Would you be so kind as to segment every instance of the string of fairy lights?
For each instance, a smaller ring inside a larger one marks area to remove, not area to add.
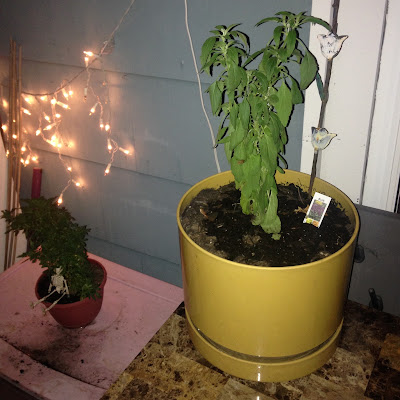
[[[124,148],[119,145],[112,132],[111,121],[110,95],[107,74],[104,68],[103,57],[111,53],[114,47],[114,36],[136,0],[131,0],[130,4],[124,13],[119,22],[103,45],[98,53],[88,50],[83,51],[83,61],[85,65],[75,76],[68,80],[64,79],[56,90],[46,93],[32,93],[22,91],[21,108],[23,115],[32,118],[37,118],[36,131],[30,131],[23,125],[20,141],[21,147],[21,157],[20,161],[25,168],[32,163],[39,163],[39,156],[31,149],[30,142],[32,135],[39,137],[46,143],[57,151],[59,159],[68,175],[68,180],[58,197],[58,204],[63,203],[63,196],[67,189],[72,185],[78,188],[85,187],[75,175],[70,162],[63,154],[63,150],[74,147],[74,142],[68,139],[63,135],[62,122],[68,115],[72,108],[72,100],[75,95],[73,84],[80,76],[86,73],[86,81],[83,91],[83,104],[92,104],[88,112],[89,117],[98,117],[98,129],[104,134],[106,150],[110,156],[104,172],[105,177],[109,174],[117,152],[121,152],[128,156],[133,154],[133,147]],[[102,72],[103,78],[99,88],[92,84],[92,71]],[[2,107],[6,113],[8,109],[8,103],[3,94],[3,87],[0,93]],[[9,120],[1,126],[5,134],[9,131]],[[13,135],[7,140],[17,142],[18,137]],[[95,64],[97,68],[93,69]],[[93,103],[89,103],[93,99]]]

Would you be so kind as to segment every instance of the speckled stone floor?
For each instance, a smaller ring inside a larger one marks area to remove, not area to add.
[[[339,346],[331,359],[323,367],[306,377],[283,383],[264,383],[248,381],[228,375],[208,363],[194,348],[188,336],[183,304],[179,307],[104,395],[101,400],[176,400],[184,399],[213,400],[269,400],[273,399],[286,400],[358,400],[365,399],[400,400],[400,318],[383,312],[379,312],[354,302],[348,301],[345,311],[345,321]]]

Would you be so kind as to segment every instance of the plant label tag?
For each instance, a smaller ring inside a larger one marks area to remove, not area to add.
[[[316,192],[312,200],[311,204],[305,217],[302,223],[308,223],[313,225],[319,228],[321,224],[327,209],[330,203],[331,199],[330,197],[317,192]]]

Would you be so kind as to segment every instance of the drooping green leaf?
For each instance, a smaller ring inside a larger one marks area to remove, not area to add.
[[[229,74],[227,80],[227,89],[231,91],[236,89],[239,85],[242,79],[242,78],[246,76],[245,71],[235,63],[229,63]]]
[[[286,44],[286,57],[288,58],[292,55],[296,45],[297,37],[296,30],[291,30],[288,34],[285,40]]]
[[[245,98],[239,105],[239,110],[238,117],[244,129],[246,130],[248,129],[250,114],[250,106],[247,100]]]
[[[263,221],[262,220],[261,226],[265,232],[275,234],[279,233],[281,229],[281,223],[279,218],[277,214],[278,202],[276,194],[271,192],[269,197],[269,201],[268,208]]]
[[[222,93],[219,89],[215,81],[209,86],[208,90],[210,97],[212,112],[215,115],[217,115],[220,109],[222,102]]]
[[[225,144],[231,141],[229,140],[231,139],[230,136],[226,136],[224,137],[217,141],[219,142],[216,144]]]
[[[268,90],[268,88],[270,85],[270,83],[266,76],[266,75],[259,71],[254,71],[253,73],[254,75],[260,83],[264,88],[264,90]]]
[[[261,157],[266,168],[267,175],[274,175],[277,164],[277,150],[276,146],[272,137],[267,135],[263,135],[260,139],[259,144]]]
[[[277,12],[276,15],[285,15],[283,16],[289,17],[294,16],[294,14],[290,12],[286,11],[279,11],[281,12]]]
[[[285,173],[283,169],[278,165],[276,169],[278,169],[276,170],[282,174],[284,174]]]
[[[238,49],[235,47],[230,47],[227,51],[227,57],[229,65],[230,68],[232,65],[232,64],[237,66],[239,63],[239,58]]]
[[[202,47],[200,59],[201,63],[201,65],[204,65],[207,61],[213,48],[214,48],[214,45],[218,37],[212,36],[205,41]]]
[[[287,126],[293,108],[292,97],[291,92],[285,82],[283,81],[277,93],[278,98],[278,102],[275,107],[277,111],[277,114],[283,126]]]
[[[308,51],[307,50],[302,61],[300,65],[300,88],[303,90],[307,88],[315,78],[318,68],[318,66],[315,57]]]
[[[241,120],[239,120],[236,127],[231,133],[230,135],[231,137],[230,143],[232,151],[233,150],[235,150],[236,146],[240,143],[241,143],[244,138],[246,133],[246,129],[245,129],[240,121]]]
[[[284,163],[284,168],[286,168],[287,170],[288,166],[286,159],[279,153],[278,152],[278,156],[280,160]],[[282,173],[284,173],[283,171]]]
[[[245,176],[243,170],[243,160],[239,160],[235,157],[230,158],[230,165],[233,176],[234,175],[237,188],[241,188],[242,184],[242,183],[245,179]]]
[[[245,145],[244,140],[238,144],[234,150],[234,155],[236,159],[241,160],[246,160],[247,158],[246,146]]]
[[[281,38],[284,27],[281,25],[280,25],[275,28],[273,33],[274,41],[277,47],[279,47],[281,42]]]
[[[293,78],[291,76],[292,86],[291,85],[292,100],[293,104],[301,104],[303,101],[303,95],[300,89],[299,88],[297,81]]]
[[[270,81],[273,79],[271,78],[275,76],[278,74],[278,70],[277,66],[278,62],[277,58],[274,56],[272,56],[268,58],[265,63],[265,71],[262,71],[266,76],[269,82]]]
[[[330,25],[325,21],[321,19],[311,16],[307,16],[303,18],[302,23],[310,22],[316,24],[318,24],[324,27],[329,31],[333,30],[332,29]]]
[[[226,31],[229,32],[234,28],[242,24],[238,23],[235,23],[237,24],[233,24],[227,27]]]
[[[282,18],[276,17],[267,17],[269,18],[265,18],[258,22],[255,26],[258,26],[266,22],[270,21],[274,21],[280,23],[282,20]]]
[[[229,125],[229,130],[233,130],[236,129],[237,123],[238,109],[238,105],[235,103],[232,107],[230,111],[229,120],[230,118]]]
[[[303,57],[303,55],[300,51],[299,49],[295,48],[293,51],[292,55],[296,57],[296,60],[295,61],[300,64]]]
[[[231,164],[231,160],[233,155],[233,151],[232,151],[230,146],[230,142],[228,142],[224,144],[224,149],[226,157],[229,163],[230,162]]]
[[[259,156],[255,155],[251,155],[243,164],[243,171],[245,176],[247,188],[245,188],[251,192],[259,188],[260,176],[260,166],[261,160]]]
[[[252,212],[250,204],[251,200],[251,198],[247,196],[245,192],[243,190],[240,199],[240,205],[243,213],[247,215],[251,213]]]
[[[282,124],[279,118],[275,113],[271,113],[270,115],[270,119],[269,124],[270,132],[275,141],[276,141],[279,139],[282,128]]]
[[[261,54],[263,53],[263,50],[258,50],[260,51],[257,51],[249,56],[245,62],[243,63],[243,67],[247,66],[247,65]]]
[[[201,71],[203,71],[207,73],[209,75],[211,75],[211,66],[216,65],[218,65],[218,62],[216,62],[218,58],[219,56],[220,58],[220,54],[216,53],[214,53],[210,59],[202,66]]]
[[[221,141],[222,139],[225,135],[227,131],[228,127],[224,126],[226,127],[220,127],[217,135],[217,140],[219,143],[223,143]]]
[[[244,45],[246,49],[249,49],[249,40],[248,36],[244,33],[239,31],[234,31],[233,30],[232,35],[239,38]]]
[[[288,140],[287,135],[286,128],[284,127],[282,127],[280,134],[281,132],[281,140],[284,145],[286,145]]]

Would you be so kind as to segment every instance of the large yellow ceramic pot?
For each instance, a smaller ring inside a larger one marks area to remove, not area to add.
[[[180,222],[180,214],[190,202],[202,189],[219,187],[233,181],[232,173],[228,171],[210,177],[193,186],[181,199],[177,212],[179,230],[186,314],[191,338],[198,351],[215,366],[226,372],[241,378],[258,381],[285,381],[307,375],[324,364],[335,351],[343,322],[343,310],[346,299],[359,225],[358,214],[351,200],[337,188],[319,179],[315,181],[314,190],[334,198],[343,208],[354,226],[354,233],[349,241],[341,250],[322,260],[302,265],[286,267],[259,267],[229,261],[209,253],[193,242],[184,231]],[[284,174],[276,174],[277,183],[293,183],[308,188],[309,175],[289,170]]]

